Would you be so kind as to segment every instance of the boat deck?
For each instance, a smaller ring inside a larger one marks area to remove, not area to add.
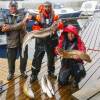
[[[88,53],[90,56],[92,60],[92,62],[91,63],[87,63],[83,64],[85,65],[86,72],[87,74],[86,76],[79,84],[79,91],[77,91],[77,92],[73,94],[78,100],[100,100],[100,88],[98,84],[100,84],[100,12],[98,12],[94,14],[94,16],[89,19],[85,28],[85,30],[83,27],[83,31],[80,34],[82,38],[83,39],[85,44],[87,48]]]
[[[74,94],[72,93],[74,93],[79,90],[79,91],[85,88],[87,88],[89,93],[92,90],[88,89],[91,84],[92,83],[97,82],[100,78],[100,17],[100,13],[98,13],[93,16],[94,17],[89,18],[88,22],[85,25],[82,29],[81,33],[80,31],[80,36],[81,36],[87,48],[87,51],[90,56],[92,60],[92,62],[90,63],[86,63],[86,61],[84,65],[87,73],[87,74],[85,78],[79,83],[79,89],[74,88],[73,89],[71,85],[65,86],[60,86],[57,81],[56,79],[50,78],[50,80],[53,85],[55,93],[55,95],[50,99],[47,95],[43,94],[40,86],[40,82],[41,78],[44,74],[47,75],[47,61],[43,62],[40,73],[39,73],[38,77],[38,81],[32,84],[32,89],[35,95],[35,100],[77,100],[77,99],[80,100],[100,100],[100,89],[97,89],[97,94],[93,94],[86,98],[82,98],[82,96],[78,97],[80,94],[81,96],[83,92],[79,92],[79,94]],[[23,86],[26,81],[26,80],[25,80],[21,78],[18,66],[19,66],[19,59],[16,63],[16,68],[15,79],[9,82],[6,80],[8,68],[7,67],[7,59],[0,59],[0,80],[3,80],[4,85],[3,86],[3,92],[4,93],[0,94],[0,100],[30,100],[23,92]],[[28,83],[29,82],[31,71],[31,60],[28,61],[27,70],[28,77],[27,79]],[[60,67],[60,60],[59,58],[56,62],[56,72],[54,72],[58,75]],[[89,94],[85,94],[84,97],[87,97],[85,96]],[[73,97],[72,94],[74,95]]]
[[[13,80],[9,82],[6,80],[7,74],[7,69],[8,71],[7,65],[7,61],[4,59],[0,59],[0,77],[1,77],[0,79],[3,80],[4,85],[3,86],[3,92],[0,96],[1,99],[0,100],[30,100],[23,92],[23,86],[26,80],[21,78],[20,74],[19,69],[20,68],[16,67],[16,71],[14,80]],[[66,100],[66,98],[68,98],[67,100],[74,100],[74,96],[73,98],[71,94],[75,92],[78,89],[74,89],[70,86],[72,85],[66,86],[60,86],[57,81],[56,79],[50,78],[50,80],[53,85],[55,92],[55,96],[51,99],[50,100]],[[38,77],[38,81],[36,81],[36,82],[32,84],[32,88],[34,92],[35,96],[35,100],[49,100],[48,96],[47,97],[44,93],[43,95],[40,85],[40,82],[41,78],[44,74],[44,72],[46,76],[47,74],[47,68],[46,64],[47,64],[46,62],[42,64],[42,67]],[[31,73],[29,65],[30,67],[31,65],[31,61],[28,61],[27,73],[28,75],[27,81],[29,82],[30,75]],[[60,68],[60,64],[59,62],[61,61],[57,60],[56,65],[56,74],[58,74]],[[19,66],[19,61],[17,61],[16,64],[16,66]]]

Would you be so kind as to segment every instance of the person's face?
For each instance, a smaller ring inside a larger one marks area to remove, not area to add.
[[[17,7],[15,6],[9,6],[9,9],[12,14],[15,14],[17,11]]]
[[[48,5],[45,5],[45,9],[47,12],[51,12],[52,7]]]
[[[75,37],[75,35],[73,33],[69,32],[68,34],[68,38],[71,42]]]

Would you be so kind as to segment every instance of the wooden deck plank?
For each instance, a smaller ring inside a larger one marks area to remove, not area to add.
[[[100,93],[98,93],[98,94],[94,96],[91,98],[89,99],[92,100],[100,100]]]
[[[92,96],[99,91],[100,91],[100,80],[97,80],[97,81],[90,83],[92,84],[87,86],[89,87],[85,87],[73,94],[77,99],[82,100],[87,100]],[[97,99],[96,98],[96,100],[97,100]]]
[[[19,79],[13,80],[12,79],[12,83],[14,80],[15,84],[11,84],[9,87],[7,86],[6,85],[6,89],[7,87],[9,88],[14,85],[15,85],[20,81],[17,81]],[[31,71],[30,71],[26,74],[28,74],[29,77],[30,75]],[[43,65],[44,67],[44,64]],[[19,76],[19,78],[20,78],[20,77]]]
[[[93,25],[95,25],[95,21],[93,20],[91,21],[90,21],[88,26],[86,27],[84,31],[82,31],[81,35],[82,33],[81,37],[83,41],[84,40],[86,36],[87,38],[88,34],[89,31],[91,31],[89,30],[93,28]]]
[[[87,71],[96,60],[97,58],[98,52],[92,52],[88,53],[90,57],[92,60],[92,62],[91,63],[87,63],[87,61],[84,65],[86,70]]]
[[[0,76],[2,76],[3,78],[4,84],[8,82],[7,79],[8,71],[7,64],[7,60],[5,59],[0,59],[1,63],[1,64],[3,67],[0,67]],[[19,76],[20,75],[19,66],[19,60],[16,61],[15,74],[15,78]],[[31,68],[31,62],[33,61],[29,60],[28,61],[27,65],[26,69],[27,67],[26,71],[30,70]],[[2,75],[3,72],[3,76]],[[3,61],[2,62],[2,60],[3,60]],[[6,62],[6,63],[5,64],[5,62]],[[3,66],[3,65],[4,65],[5,66]]]
[[[87,48],[94,48],[95,47],[96,48],[96,46],[95,45],[97,44],[95,42],[97,41],[97,38],[100,31],[99,27],[100,28],[100,24],[96,24],[93,29],[92,28],[90,33],[91,35],[89,35],[88,39],[87,39],[87,41],[85,42],[85,44]],[[97,22],[98,23],[98,21]],[[94,34],[96,34],[94,35]],[[94,29],[94,30],[93,30]]]
[[[90,46],[92,41],[93,35],[96,28],[96,22],[95,24],[94,22],[95,26],[94,24],[93,27],[92,26],[88,32],[87,34],[86,32],[87,36],[87,38],[86,36],[83,40],[85,44],[85,46],[88,48],[92,48]],[[90,36],[90,34],[91,34],[91,35]]]
[[[93,37],[92,33],[93,34],[96,28],[97,21],[95,21],[90,24],[91,25],[88,30],[86,34],[85,32],[83,33],[87,35],[83,36],[85,37],[82,39],[87,47],[89,47],[87,45],[87,41],[90,40],[89,43],[91,40],[92,35]],[[91,34],[91,35],[90,36],[90,34]]]
[[[17,88],[16,92],[18,90]],[[36,88],[35,91],[37,91]],[[46,70],[45,69],[45,71],[46,71]],[[43,73],[42,72],[42,74],[43,74]],[[37,84],[36,85],[37,87]],[[23,86],[23,85],[22,84],[22,86]],[[12,90],[12,92],[13,92],[13,91]],[[11,92],[11,94],[12,94],[12,93]],[[10,94],[9,93],[9,95],[10,95]],[[8,98],[9,98],[9,97],[8,96]]]
[[[98,33],[94,33],[91,44],[92,45],[88,48],[91,48],[97,50],[100,48],[99,44],[100,42],[100,34],[99,36],[100,30],[100,19],[99,21],[98,24],[99,22],[97,29],[96,30],[98,31],[94,31]]]
[[[93,74],[84,86],[85,87],[89,86],[91,83],[91,82],[95,82],[98,81],[100,74],[100,66],[98,64],[97,70],[96,70],[94,74],[93,72]]]
[[[99,55],[98,57],[99,52],[92,52],[90,55],[90,56],[92,60],[92,62],[91,63],[87,63],[84,65],[87,72],[89,69],[90,69],[97,60],[98,58],[99,60]]]
[[[35,99],[39,99],[40,100],[40,97],[41,99],[44,100],[43,98],[49,98],[45,95],[42,92],[41,88],[38,90],[38,92],[36,93],[36,98]],[[55,79],[52,79],[52,78],[50,79],[51,83],[53,83],[54,89],[59,89],[56,87],[56,83],[57,81],[55,81]],[[59,65],[58,68],[56,69],[56,74],[58,71],[57,70],[59,70]],[[40,81],[39,81],[39,84],[40,84]],[[46,75],[47,73],[45,73]],[[41,79],[40,79],[41,80]],[[35,90],[35,89],[34,90]]]
[[[67,100],[70,100],[71,96],[70,98],[71,94],[71,86],[70,85],[68,86],[64,86],[59,89],[56,93],[57,96],[59,93],[60,97],[59,99],[58,97],[58,100],[62,100],[62,98],[66,100],[66,99],[62,97],[66,94]]]
[[[91,20],[90,20],[87,27],[85,27],[83,31],[80,32],[80,35],[82,38],[83,41],[85,37],[86,36],[88,31],[92,25],[93,24]]]
[[[87,72],[86,74],[87,74],[86,77],[80,82],[79,86],[80,88],[83,87],[83,86],[89,78],[94,72],[97,69],[100,63],[100,55],[99,55],[100,53],[99,52],[97,57],[98,57],[98,59],[96,59],[96,61],[94,63],[91,63],[91,65],[90,66],[92,67]],[[93,62],[93,61],[92,61]]]
[[[36,99],[40,100],[41,97],[42,99],[43,100],[45,100],[43,98],[48,98],[44,96],[46,95],[42,95],[40,90],[40,94],[38,90],[38,94],[36,92],[37,95],[35,96],[39,97],[35,99],[38,100]],[[37,92],[36,88],[33,90],[36,90]],[[58,71],[57,70],[57,72],[58,72]]]
[[[1,63],[0,64],[1,65],[0,68],[0,75],[2,80],[3,78],[3,82],[4,84],[8,82],[7,80],[8,70],[8,66],[7,68],[8,64],[7,66],[7,60],[5,59],[0,59]],[[19,60],[16,61],[15,74],[15,78],[19,76],[20,75],[19,66]],[[28,71],[30,68],[31,61],[28,61],[27,68]]]
[[[46,96],[42,94],[41,89],[37,89],[39,90],[35,89],[39,87],[40,87],[40,84],[38,82],[39,86],[37,87],[37,83],[35,87],[35,84],[32,85],[33,90],[34,90],[36,97],[35,99],[38,100],[36,99],[40,100],[41,96],[43,98],[43,97],[47,98],[48,97],[44,97]],[[43,100],[45,99],[41,99]],[[36,91],[37,92],[35,92],[35,91]]]

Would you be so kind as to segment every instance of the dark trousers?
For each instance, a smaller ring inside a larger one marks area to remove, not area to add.
[[[39,72],[41,67],[42,60],[46,51],[47,55],[48,62],[47,63],[48,69],[48,73],[54,73],[55,69],[54,62],[54,56],[55,58],[54,52],[54,48],[47,48],[44,50],[43,50],[36,48],[35,50],[34,57],[32,63],[32,75],[38,75]]]
[[[17,53],[19,50],[20,60],[20,72],[23,73],[25,72],[26,68],[27,61],[28,55],[28,48],[27,46],[24,54],[24,58],[23,59],[21,55],[21,51],[22,49],[17,47],[15,48],[7,48],[7,52],[8,62],[9,74],[14,74],[15,70],[15,62],[17,58]]]
[[[62,59],[61,64],[62,67],[61,68],[59,74],[58,81],[61,85],[65,85],[68,84],[69,80],[69,77],[72,76],[73,77],[75,82],[78,84],[83,77],[85,77],[86,73],[85,69],[83,65],[83,63],[80,63],[76,61],[72,60],[70,60]]]

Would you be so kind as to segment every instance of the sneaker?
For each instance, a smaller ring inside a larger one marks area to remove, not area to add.
[[[36,75],[31,75],[30,79],[30,83],[32,83],[36,81],[38,79]]]
[[[21,73],[22,78],[26,78],[25,79],[28,77],[26,73]]]
[[[57,79],[57,76],[53,73],[48,73],[48,76],[53,78],[56,79]]]
[[[13,74],[9,74],[7,78],[8,81],[12,80],[14,76]]]

